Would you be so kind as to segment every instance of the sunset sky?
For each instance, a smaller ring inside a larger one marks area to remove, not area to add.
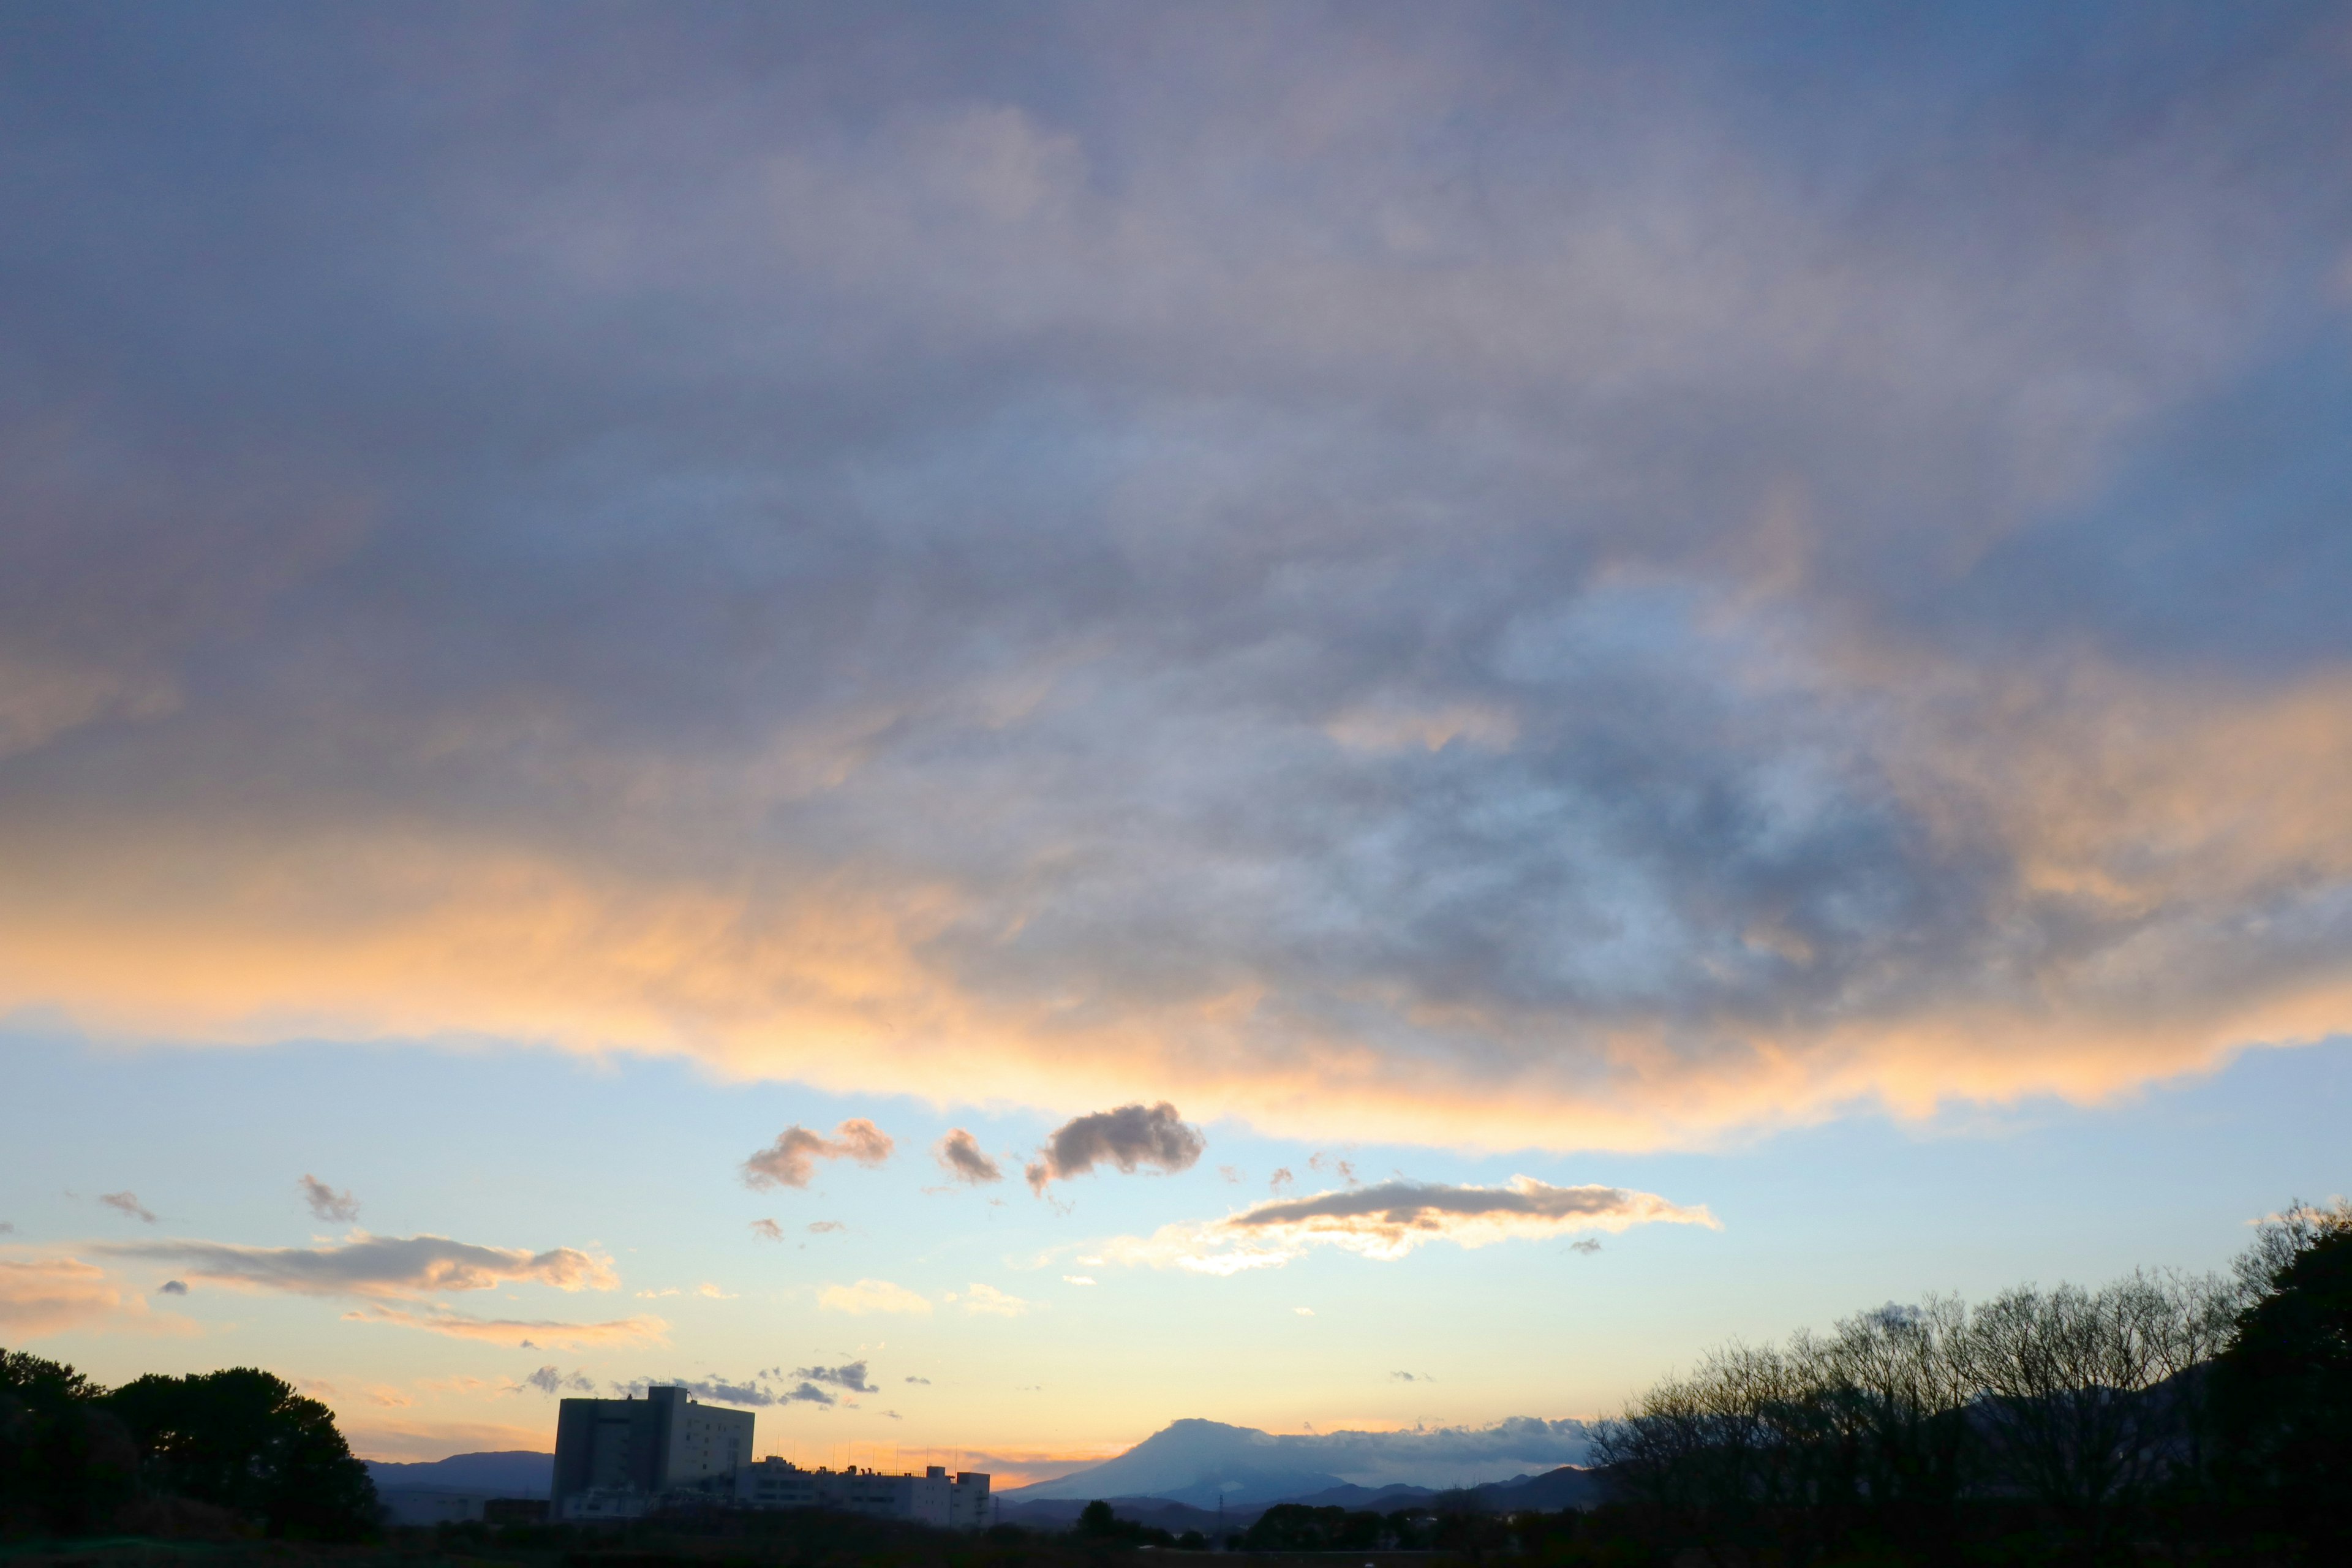
[[[1288,1432],[1435,1428],[1414,1462],[1478,1479],[1578,1457],[1570,1429],[1706,1348],[1938,1291],[2223,1264],[2261,1215],[2352,1178],[2352,6],[2276,5],[58,5],[0,4],[0,1339],[106,1378],[259,1363],[326,1400],[369,1458],[551,1446],[556,1397],[678,1380],[759,1410],[759,1448],[812,1461],[952,1456],[1015,1482],[1198,1415]]]

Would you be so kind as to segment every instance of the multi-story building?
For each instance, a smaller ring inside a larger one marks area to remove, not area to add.
[[[551,1513],[557,1519],[626,1518],[643,1514],[670,1493],[707,1491],[722,1485],[751,1459],[754,1417],[751,1412],[700,1404],[677,1386],[651,1386],[645,1399],[565,1399],[560,1403]]]
[[[824,1508],[877,1517],[905,1520],[942,1528],[970,1529],[987,1524],[991,1477],[979,1471],[950,1474],[942,1467],[929,1467],[924,1475],[887,1475],[871,1469],[805,1470],[773,1456],[735,1472],[732,1498],[737,1506],[761,1509]]]

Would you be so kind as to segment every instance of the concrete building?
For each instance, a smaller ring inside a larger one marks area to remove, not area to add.
[[[887,1475],[871,1469],[805,1470],[773,1456],[735,1471],[732,1497],[736,1506],[758,1509],[824,1508],[876,1517],[909,1521],[942,1528],[972,1529],[988,1523],[991,1476],[978,1472],[949,1473],[943,1467],[930,1466],[923,1475]]]
[[[560,1404],[551,1511],[557,1520],[631,1518],[651,1510],[670,1494],[722,1492],[752,1454],[754,1415],[751,1412],[704,1405],[689,1397],[682,1386],[652,1386],[645,1399],[564,1399]]]

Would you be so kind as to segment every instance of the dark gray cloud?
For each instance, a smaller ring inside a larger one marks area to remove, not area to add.
[[[1570,1250],[1581,1255],[1590,1256],[1597,1253],[1602,1249],[1602,1244],[1599,1237],[1584,1237],[1570,1244]]]
[[[158,1294],[179,1296],[187,1296],[190,1292],[190,1288],[183,1281],[176,1279],[167,1279],[158,1289]]]
[[[173,1264],[195,1279],[249,1288],[315,1295],[395,1296],[486,1289],[507,1283],[537,1282],[567,1290],[612,1289],[616,1282],[608,1259],[563,1247],[537,1253],[463,1243],[446,1237],[425,1235],[410,1237],[365,1237],[327,1247],[271,1248],[199,1240],[179,1240],[100,1245],[94,1249],[113,1256]]]
[[[157,1224],[158,1216],[143,1205],[133,1192],[124,1191],[101,1194],[98,1201],[120,1213],[150,1225]]]
[[[1032,1189],[1041,1193],[1049,1183],[1088,1172],[1106,1163],[1127,1173],[1147,1165],[1171,1173],[1191,1168],[1206,1150],[1206,1141],[1198,1129],[1184,1123],[1174,1105],[1164,1101],[1147,1107],[1139,1103],[1076,1118],[1055,1131],[1025,1173]]]
[[[956,1181],[971,1185],[992,1184],[1003,1180],[1003,1173],[1000,1164],[981,1148],[976,1138],[968,1130],[951,1129],[935,1146],[934,1155],[940,1166]]]
[[[1357,7],[1271,14],[1038,9],[1017,29],[976,14],[761,9],[633,14],[265,6],[130,25],[88,7],[41,12],[0,58],[0,891],[9,1006],[58,1005],[99,1032],[245,1037],[288,1016],[706,1051],[733,1072],[838,1072],[917,1092],[969,1072],[1062,1112],[1186,1085],[1187,1106],[1348,1135],[1584,1144],[1685,1141],[1857,1102],[2102,1089],[2182,1070],[2250,1037],[2319,1037],[2351,1022],[2352,870],[2343,848],[2352,391],[2338,279],[2352,234],[2351,114],[2333,11],[2088,5],[2045,31],[1978,27],[1964,8],[1843,29],[1780,8]]]
[[[929,1385],[931,1380],[925,1377],[914,1375],[908,1375],[904,1380],[907,1384]]]
[[[880,1391],[868,1381],[866,1362],[857,1361],[833,1367],[815,1365],[798,1368],[793,1373],[793,1376],[827,1384],[855,1393],[872,1393]]]
[[[1217,1220],[1165,1225],[1149,1237],[1121,1237],[1103,1244],[1103,1253],[1116,1261],[1228,1276],[1257,1268],[1282,1267],[1316,1247],[1329,1247],[1391,1262],[1436,1240],[1472,1248],[1511,1240],[1544,1239],[1589,1229],[1621,1231],[1634,1226],[1661,1223],[1721,1227],[1706,1206],[1678,1205],[1656,1194],[1595,1184],[1562,1187],[1519,1174],[1499,1187],[1402,1180],[1261,1203]]]
[[[350,1223],[357,1219],[361,1207],[347,1189],[340,1193],[306,1173],[301,1176],[299,1185],[306,1204],[314,1216],[324,1221]]]
[[[580,1370],[566,1374],[556,1365],[551,1363],[539,1367],[520,1380],[524,1385],[534,1388],[550,1396],[555,1396],[568,1392],[593,1395],[597,1385]]]
[[[761,1190],[781,1186],[805,1187],[813,1175],[814,1161],[846,1158],[869,1166],[885,1163],[894,1150],[894,1142],[866,1119],[848,1119],[840,1123],[831,1140],[795,1123],[779,1135],[770,1146],[752,1154],[744,1163],[741,1173],[746,1185]]]

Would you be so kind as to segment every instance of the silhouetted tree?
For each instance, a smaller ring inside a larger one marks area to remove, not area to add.
[[[235,1510],[264,1523],[271,1534],[336,1540],[356,1538],[374,1529],[375,1492],[363,1465],[352,1455],[328,1408],[259,1369],[241,1368],[181,1377],[151,1374],[138,1379],[108,1395],[106,1404],[127,1424],[138,1444],[147,1480],[155,1489]]]
[[[73,1367],[33,1355],[0,1350],[0,1522],[35,1523],[58,1533],[75,1534],[95,1529],[133,1494],[138,1454],[125,1427],[94,1403],[104,1391]]]
[[[2253,1298],[2239,1318],[2234,1340],[2216,1361],[2214,1382],[2222,1470],[2239,1502],[2256,1517],[2304,1540],[2312,1562],[2352,1562],[2352,1208],[2340,1202],[2329,1210],[2311,1210],[2298,1205],[2266,1229],[2249,1259]]]

